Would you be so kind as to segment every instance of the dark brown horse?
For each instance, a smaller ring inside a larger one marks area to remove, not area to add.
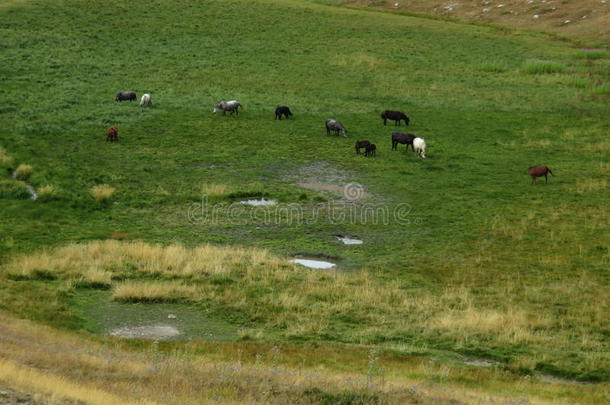
[[[401,120],[405,120],[405,125],[408,126],[410,121],[409,117],[405,114],[399,111],[386,110],[381,113],[381,118],[383,119],[384,125],[385,126],[387,122],[388,119],[393,120],[395,123],[395,127],[396,125],[400,126]]]
[[[365,147],[365,152],[364,156],[366,157],[375,156],[376,154],[376,145],[372,143]]]
[[[357,141],[355,144],[355,149],[357,154],[360,154],[360,149],[364,148],[366,151],[366,148],[370,146],[370,142],[367,140],[363,140],[361,141]]]
[[[396,150],[397,149],[397,145],[398,143],[402,144],[406,144],[406,150],[408,150],[408,146],[411,145],[412,149],[414,150],[413,144],[413,140],[417,137],[414,134],[394,132],[391,137],[392,141],[392,150]]]
[[[533,166],[528,168],[528,174],[532,177],[532,181],[531,185],[536,183],[536,178],[544,176],[545,178],[545,183],[548,182],[547,174],[549,174],[553,175],[553,174],[550,168],[546,166]]]
[[[107,131],[107,143],[108,141],[113,142],[118,141],[118,128],[115,126],[111,126]]]

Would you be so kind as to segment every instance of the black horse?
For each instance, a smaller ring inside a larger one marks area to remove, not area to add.
[[[117,102],[121,102],[125,100],[133,101],[136,100],[136,93],[132,91],[127,91],[129,92],[120,92],[116,94],[115,101]]]
[[[291,116],[293,115],[288,106],[278,106],[275,111],[275,120],[280,120],[282,119],[282,115],[287,119]]]
[[[406,121],[405,122],[405,126],[408,126],[410,121],[409,117],[405,114],[399,111],[396,111],[386,110],[381,113],[381,118],[383,119],[384,125],[385,126],[387,122],[388,119],[396,121],[395,122],[395,127],[396,125],[400,126],[402,120]]]

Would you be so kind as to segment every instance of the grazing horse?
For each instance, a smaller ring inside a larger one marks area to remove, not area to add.
[[[113,142],[118,141],[118,128],[115,126],[111,126],[107,131],[107,137],[106,141]]]
[[[371,143],[365,149],[365,157],[374,156],[376,155],[376,145]]]
[[[425,152],[426,154],[426,144],[424,139],[422,138],[416,137],[413,141],[413,146],[416,154],[423,159],[427,158],[426,157]]]
[[[142,95],[140,105],[142,107],[148,106],[152,106],[152,103],[150,94],[146,93]]]
[[[275,111],[275,120],[280,120],[282,119],[282,115],[284,115],[286,119],[293,115],[288,106],[278,106]]]
[[[415,150],[413,146],[413,141],[416,137],[414,134],[394,132],[391,137],[392,141],[392,150],[396,150],[397,149],[397,145],[398,143],[402,144],[406,144],[406,150],[408,150],[409,145],[411,145],[413,149],[414,150]]]
[[[136,93],[132,91],[127,91],[129,92],[119,92],[116,94],[115,101],[117,102],[121,102],[125,100],[134,101],[136,100]]]
[[[213,112],[215,113],[219,110],[223,110],[223,115],[225,115],[226,111],[227,111],[231,112],[231,116],[234,112],[237,116],[238,115],[238,111],[241,106],[241,105],[238,101],[234,100],[231,100],[227,101],[222,101],[214,105]]]
[[[399,111],[386,110],[381,113],[381,118],[383,119],[384,125],[385,126],[387,122],[388,119],[396,121],[395,122],[395,127],[396,125],[400,126],[402,120],[406,121],[405,122],[405,126],[408,126],[410,121],[409,117],[405,114]]]
[[[343,133],[343,137],[348,137],[348,133],[344,126],[338,121],[334,119],[327,119],[325,122],[327,133],[329,136],[331,131],[334,131],[337,136],[339,135],[339,132]]]
[[[532,177],[532,181],[531,185],[536,183],[536,178],[544,176],[545,178],[545,183],[549,182],[548,181],[547,174],[549,174],[553,175],[553,174],[550,168],[546,166],[533,166],[528,168],[528,174]]]
[[[360,154],[360,149],[363,148],[366,150],[366,148],[370,146],[371,144],[369,141],[365,140],[361,141],[357,141],[355,144],[355,149],[357,154]]]

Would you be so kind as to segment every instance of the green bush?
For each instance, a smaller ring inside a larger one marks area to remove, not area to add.
[[[21,181],[9,180],[0,180],[0,198],[15,199],[27,199],[31,197],[30,193],[25,183]]]

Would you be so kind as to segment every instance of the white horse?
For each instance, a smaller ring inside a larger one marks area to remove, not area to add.
[[[146,93],[142,95],[140,105],[142,107],[148,106],[152,106],[152,103],[150,94]]]
[[[426,157],[425,155],[426,151],[426,143],[424,139],[422,138],[416,137],[413,141],[413,147],[415,151],[415,153],[423,159],[427,158]]]

